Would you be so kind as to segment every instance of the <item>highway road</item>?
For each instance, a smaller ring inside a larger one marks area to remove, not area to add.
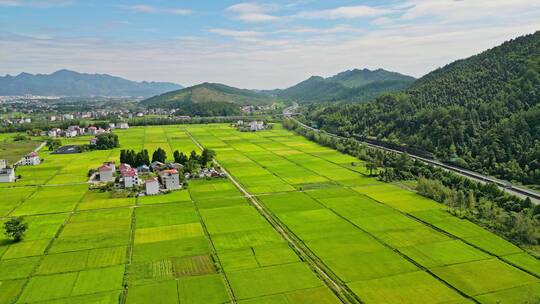
[[[494,183],[501,189],[510,194],[514,195],[523,199],[529,197],[534,204],[540,204],[540,193],[526,188],[513,185],[509,182],[460,168],[446,164],[437,160],[429,159],[409,153],[411,157],[432,165],[442,168],[449,171],[452,171],[460,175],[479,182],[487,183],[489,182]],[[318,129],[308,126],[297,120],[294,116],[298,105],[296,104],[283,110],[284,117],[294,120],[297,123],[304,128],[317,132],[321,132],[329,136],[344,139],[346,138]],[[355,139],[360,142],[369,146],[391,152],[401,154],[403,152],[385,147]]]

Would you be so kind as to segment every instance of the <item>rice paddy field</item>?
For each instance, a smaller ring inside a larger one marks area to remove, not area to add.
[[[121,148],[109,151],[98,151],[67,155],[39,154],[46,160],[37,167],[20,167],[17,173],[24,177],[15,184],[0,184],[0,223],[12,216],[24,216],[29,225],[25,240],[15,244],[0,236],[0,303],[198,303],[205,304],[238,303],[298,304],[303,303],[342,303],[333,286],[314,269],[314,260],[336,284],[350,292],[357,303],[536,303],[540,298],[540,262],[519,248],[472,223],[452,216],[439,204],[393,184],[382,183],[366,176],[364,165],[356,159],[308,141],[276,125],[273,130],[243,134],[226,125],[204,125],[140,127],[114,131],[120,138]],[[197,144],[216,150],[218,162],[227,170],[232,179],[192,180],[187,189],[160,196],[132,198],[112,198],[110,194],[88,190],[87,171],[108,160],[119,160],[120,149],[165,149],[170,157],[175,149],[186,153],[199,149]],[[267,220],[254,202],[260,205],[276,222]],[[289,240],[297,241],[309,260]],[[81,137],[63,143],[87,142]]]

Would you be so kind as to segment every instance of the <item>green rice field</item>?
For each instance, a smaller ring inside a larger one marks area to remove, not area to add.
[[[0,223],[12,216],[24,216],[29,225],[25,240],[13,244],[0,234],[0,303],[189,303],[212,304],[230,303],[255,304],[343,303],[343,298],[333,292],[337,289],[316,271],[314,265],[320,266],[331,280],[353,296],[346,303],[536,303],[540,300],[540,262],[526,252],[473,223],[453,216],[441,205],[394,184],[387,184],[368,177],[364,166],[359,160],[313,143],[276,125],[273,130],[244,134],[224,124],[140,127],[114,131],[119,135],[121,147],[110,151],[96,151],[79,154],[55,155],[42,151],[43,163],[35,167],[20,167],[17,172],[23,178],[15,184],[0,184]],[[217,151],[217,160],[230,174],[231,179],[191,180],[187,189],[160,196],[133,198],[112,198],[109,194],[88,190],[87,171],[109,160],[119,161],[120,149],[165,149],[170,158],[174,149],[186,153],[199,149],[198,144]],[[86,137],[64,140],[64,144],[86,142]],[[258,208],[256,202],[273,218],[270,222]],[[238,183],[250,196],[246,196],[233,182]]]

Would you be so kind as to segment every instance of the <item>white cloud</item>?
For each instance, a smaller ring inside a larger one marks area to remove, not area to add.
[[[284,34],[288,33],[293,34],[309,34],[322,35],[327,34],[350,33],[360,33],[365,32],[365,30],[357,28],[344,24],[338,25],[331,27],[326,28],[306,27],[296,27],[278,30],[273,33]]]
[[[248,38],[259,37],[264,35],[264,33],[256,31],[243,31],[224,29],[210,29],[209,32],[223,36],[225,36],[237,38]]]
[[[69,0],[0,0],[0,6],[9,7],[26,7],[45,8],[59,6],[64,6],[68,5],[73,2]]]
[[[540,1],[534,0],[498,0],[494,1],[490,0],[459,1],[453,0],[409,0],[408,4],[408,8],[401,18],[404,20],[411,20],[423,17],[434,17],[451,22],[455,22],[463,20],[475,20],[483,18],[504,18],[508,16],[515,18],[515,13],[529,13],[533,11],[539,12],[540,8]]]
[[[265,6],[254,3],[249,2],[245,2],[232,5],[225,10],[234,14],[235,14],[234,18],[241,21],[254,23],[259,22],[263,22],[274,21],[280,18],[269,13],[275,9],[270,6]]]
[[[142,13],[157,13],[162,14],[183,15],[188,15],[192,13],[192,11],[188,9],[178,8],[164,8],[153,6],[139,4],[141,5],[138,5],[124,6],[124,8],[133,12]]]
[[[319,10],[303,11],[299,12],[296,16],[300,18],[311,19],[348,19],[361,18],[376,17],[392,13],[392,10],[385,8],[381,8],[363,5],[356,6],[346,6],[338,7],[333,9]]]

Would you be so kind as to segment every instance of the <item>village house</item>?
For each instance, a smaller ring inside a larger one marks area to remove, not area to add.
[[[65,130],[63,133],[66,138],[76,137],[78,134],[76,130]]]
[[[146,165],[142,165],[138,167],[137,166],[137,171],[140,173],[149,173],[150,171],[150,167]]]
[[[161,181],[164,186],[165,190],[175,190],[180,189],[180,180],[178,170],[174,169],[170,170],[164,170],[159,173]]]
[[[104,162],[104,164],[110,166],[112,168],[113,172],[117,170],[116,169],[115,162],[114,161],[110,161],[108,162]]]
[[[93,146],[97,145],[97,138],[93,137],[95,138],[91,138],[89,141],[89,144],[91,145],[95,145]]]
[[[88,133],[91,135],[96,135],[98,134],[97,130],[99,130],[94,126],[90,126],[88,129]]]
[[[100,167],[98,168],[99,174],[99,181],[102,182],[110,182],[114,181],[114,176],[113,174],[115,171],[114,165],[112,165],[105,163]]]
[[[139,184],[139,179],[137,169],[135,169],[130,167],[121,171],[125,188],[131,188]]]
[[[85,135],[85,128],[80,127],[75,125],[76,126],[72,126],[68,127],[67,131],[72,132],[72,135],[74,131],[75,132],[75,136],[80,136]]]
[[[7,167],[7,161],[3,159],[0,159],[0,169],[3,169]]]
[[[150,167],[153,172],[157,172],[165,168],[165,164],[162,163],[158,161],[155,161],[150,164]]]
[[[37,152],[32,152],[28,154],[19,162],[20,165],[25,166],[31,166],[38,165],[42,162],[41,161]]]
[[[55,137],[59,136],[59,134],[61,131],[61,129],[54,128],[54,129],[49,130],[47,134],[50,137]]]
[[[146,195],[154,195],[159,194],[159,190],[160,186],[157,178],[154,177],[145,181],[145,189]]]
[[[128,123],[124,122],[122,122],[118,124],[118,128],[121,129],[128,129],[129,127]]]
[[[16,180],[15,173],[15,169],[11,168],[7,168],[5,167],[0,169],[0,183],[10,183],[15,181]]]
[[[264,130],[264,122],[262,121],[252,121],[248,123],[250,131],[255,131]]]
[[[168,169],[170,169],[183,170],[184,168],[185,167],[181,164],[179,163],[169,162],[164,166]]]

